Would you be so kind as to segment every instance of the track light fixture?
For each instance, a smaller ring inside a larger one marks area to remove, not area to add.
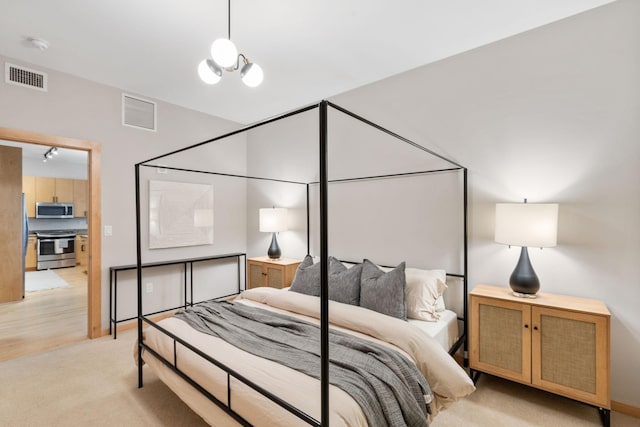
[[[264,76],[262,69],[259,65],[250,61],[244,54],[239,53],[235,45],[231,40],[231,18],[230,16],[231,0],[228,0],[228,38],[220,38],[215,40],[211,47],[211,58],[207,58],[201,61],[198,67],[198,73],[202,81],[208,84],[216,84],[221,80],[223,71],[233,72],[240,69],[240,76],[244,84],[250,87],[256,87],[261,84]],[[242,67],[240,62],[242,59]]]
[[[53,157],[58,155],[58,148],[56,147],[52,147],[42,156],[44,157],[43,162],[47,162],[47,160],[53,158]]]

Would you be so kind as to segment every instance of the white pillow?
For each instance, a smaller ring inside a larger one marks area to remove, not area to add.
[[[441,312],[446,310],[446,308],[443,296],[442,295],[437,299],[436,303],[436,307],[435,305],[436,312]],[[445,282],[445,289],[448,288],[448,284],[447,286]]]
[[[446,280],[446,270],[425,270],[414,268],[405,268],[406,286],[407,318],[430,321],[437,321],[440,317],[439,312],[445,309],[442,294],[447,289]]]

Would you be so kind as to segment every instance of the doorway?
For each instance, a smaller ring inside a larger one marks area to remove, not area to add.
[[[100,144],[90,141],[42,134],[0,127],[0,139],[17,142],[27,143],[53,147],[68,148],[87,152],[89,191],[88,197],[89,215],[87,219],[88,233],[91,237],[88,243],[87,294],[87,338],[96,338],[103,335],[101,305],[101,183],[100,179],[101,163],[101,149]]]

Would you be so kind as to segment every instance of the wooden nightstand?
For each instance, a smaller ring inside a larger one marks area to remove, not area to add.
[[[519,298],[512,295],[509,288],[478,284],[470,293],[470,369],[519,382],[595,406],[600,410],[604,425],[609,426],[610,407],[610,314],[604,303],[600,301],[567,296],[539,293],[536,299]]]
[[[297,268],[301,261],[292,259],[281,258],[277,260],[272,260],[267,256],[247,258],[247,263],[248,281],[247,286],[249,289],[257,287],[266,286],[277,288],[283,288],[291,285]]]

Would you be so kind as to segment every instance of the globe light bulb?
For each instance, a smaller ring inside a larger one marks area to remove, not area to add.
[[[223,38],[219,38],[214,41],[211,48],[211,54],[213,59],[219,66],[223,68],[227,68],[231,67],[235,64],[237,60],[238,54],[237,48],[231,40]]]
[[[198,73],[202,81],[210,85],[218,83],[221,79],[221,70],[215,70],[217,68],[211,59],[205,59],[201,61],[198,67]]]
[[[262,69],[259,65],[254,63],[248,62],[242,67],[241,72],[241,77],[244,84],[249,87],[257,87],[262,83],[264,75]]]

